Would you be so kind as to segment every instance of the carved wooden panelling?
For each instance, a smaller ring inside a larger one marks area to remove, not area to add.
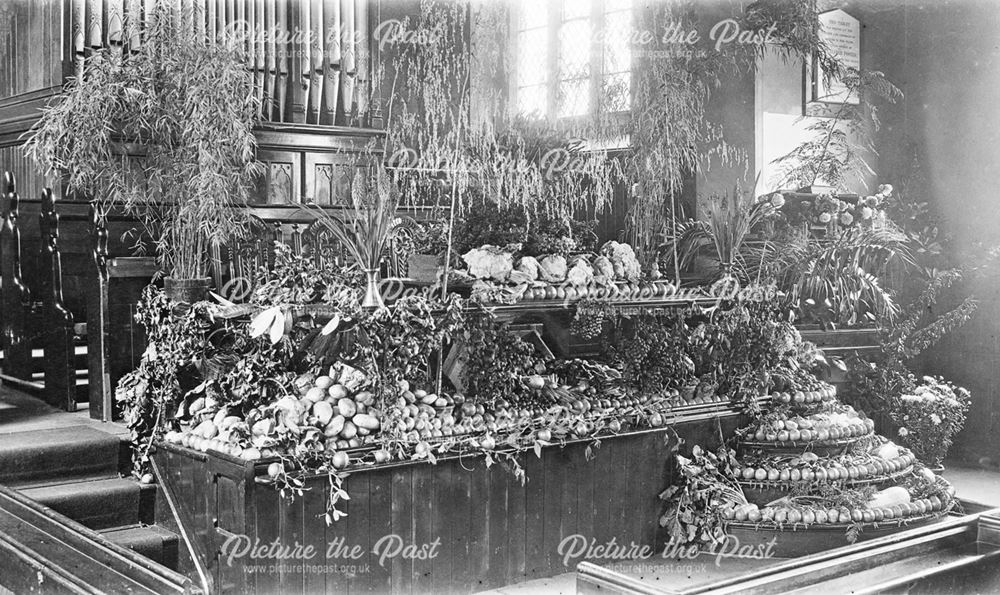
[[[316,164],[313,169],[313,192],[311,197],[313,202],[322,205],[327,205],[332,204],[333,200],[336,183],[334,177],[334,168],[332,164]]]
[[[292,167],[291,163],[273,162],[269,164],[268,175],[268,202],[272,204],[282,204],[296,202]]]
[[[302,194],[301,174],[301,153],[286,151],[273,151],[259,150],[258,157],[265,167],[265,173],[258,185],[258,190],[254,202],[260,204],[284,204],[297,203]]]
[[[357,169],[356,162],[359,154],[350,152],[335,152],[329,153],[311,152],[305,154],[306,172],[304,195],[307,201],[312,201],[322,205],[348,204],[350,200],[350,193],[351,183]]]

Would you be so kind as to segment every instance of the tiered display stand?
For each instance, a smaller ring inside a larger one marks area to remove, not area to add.
[[[874,433],[874,422],[836,399],[836,389],[824,383],[815,390],[773,394],[771,400],[772,414],[738,432],[737,454],[740,465],[736,478],[749,504],[724,511],[726,533],[745,545],[768,546],[777,557],[796,557],[934,522],[946,515],[954,507],[954,489],[917,462],[911,452]],[[832,506],[836,494],[845,489],[870,496],[849,506]],[[917,477],[934,487],[935,494],[913,493],[906,486],[908,479]]]

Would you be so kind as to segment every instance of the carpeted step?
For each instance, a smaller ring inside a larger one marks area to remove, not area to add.
[[[21,494],[62,514],[92,529],[102,529],[127,525],[152,524],[156,490],[156,485],[143,485],[131,479],[116,478],[110,479],[104,478],[65,483],[22,486],[17,489]]]
[[[9,485],[54,478],[64,481],[73,477],[92,476],[117,476],[123,442],[116,436],[85,426],[73,426],[64,428],[26,432],[0,433],[0,483]]]
[[[62,593],[82,595],[101,593],[129,593],[135,595],[188,595],[202,592],[188,578],[129,549],[119,545],[110,539],[26,498],[21,494],[0,485],[0,585],[15,593]]]
[[[121,546],[136,552],[172,570],[176,570],[178,565],[178,550],[179,538],[176,534],[156,525],[147,526],[137,525],[138,526],[119,527],[103,530],[99,532],[111,541]]]

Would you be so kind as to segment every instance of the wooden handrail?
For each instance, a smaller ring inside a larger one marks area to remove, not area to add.
[[[0,485],[0,515],[16,521],[15,525],[26,530],[24,536],[15,531],[0,531],[0,559],[9,558],[13,566],[0,565],[6,578],[16,577],[18,572],[28,570],[37,581],[48,580],[42,591],[86,593],[107,592],[123,592],[161,594],[191,594],[204,592],[187,578],[137,553],[116,544],[89,528],[33,501],[12,489]],[[69,555],[81,565],[64,569],[50,560],[66,560]],[[85,571],[102,577],[105,582],[96,585],[79,577]],[[48,539],[36,539],[40,533]]]

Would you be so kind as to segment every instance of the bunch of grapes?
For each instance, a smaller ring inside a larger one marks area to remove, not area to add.
[[[609,312],[607,308],[598,306],[584,301],[578,305],[575,313],[569,328],[570,333],[585,340],[591,340],[601,336],[605,321],[609,319]]]

